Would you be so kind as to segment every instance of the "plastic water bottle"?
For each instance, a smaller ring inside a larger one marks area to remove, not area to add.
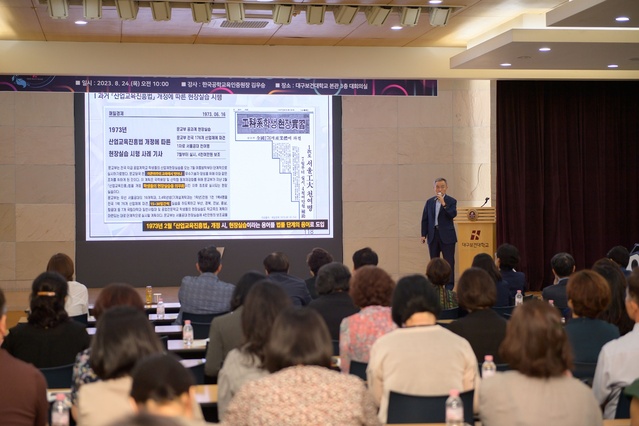
[[[523,304],[523,295],[521,291],[522,290],[517,290],[517,292],[515,298],[515,306],[518,306]]]
[[[494,376],[496,373],[496,366],[493,360],[493,356],[491,355],[485,355],[484,361],[482,365],[482,379],[483,379]]]
[[[157,306],[156,310],[158,319],[164,319],[165,315],[165,306],[162,298],[160,297],[158,300]]]
[[[55,402],[52,404],[51,415],[51,426],[69,426],[70,422],[70,416],[69,408],[66,402],[66,396],[62,393],[57,393]]]
[[[463,403],[459,395],[459,390],[455,389],[451,389],[449,393],[449,397],[446,401],[446,426],[464,426],[464,418]]]
[[[190,347],[192,346],[193,342],[193,328],[190,320],[186,320],[184,324],[182,332],[183,332],[183,342],[185,346]]]

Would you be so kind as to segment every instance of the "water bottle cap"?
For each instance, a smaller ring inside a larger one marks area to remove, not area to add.
[[[487,361],[492,362],[493,360],[493,355],[485,355],[485,361]]]
[[[523,292],[521,290],[517,290],[517,294],[521,294]]]
[[[61,393],[57,393],[56,396],[56,400],[59,401],[64,401],[66,398],[65,394]]]
[[[185,320],[185,325],[190,325],[191,324],[191,320]]]
[[[455,389],[451,389],[449,393],[450,396],[453,396],[458,397],[459,395],[459,390]]]

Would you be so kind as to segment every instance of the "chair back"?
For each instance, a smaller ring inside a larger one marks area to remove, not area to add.
[[[196,384],[201,385],[201,384],[205,384],[205,362],[201,362],[189,367],[189,369],[195,378]]]
[[[168,352],[168,335],[163,335],[165,336],[159,336],[159,338],[161,342],[165,352]]]
[[[47,388],[70,388],[72,381],[72,372],[74,364],[68,364],[68,365],[46,368],[40,368],[40,370],[43,374],[47,382]]]
[[[509,320],[512,315],[513,310],[516,306],[510,306],[496,307],[495,306],[491,307],[491,309],[499,314],[503,317]]]
[[[615,419],[630,419],[630,408],[632,397],[624,393],[625,387],[621,389],[615,415]]]
[[[510,370],[510,368],[508,364],[506,363],[499,363],[497,364],[496,365],[496,370],[500,372],[502,372]]]
[[[88,324],[88,314],[82,314],[80,315],[74,316],[70,316],[69,318],[74,321],[84,324],[86,327]]]
[[[572,373],[574,377],[591,386],[595,371],[597,363],[574,362]]]
[[[453,308],[451,309],[445,309],[441,310],[438,319],[442,320],[447,319],[458,319],[459,317],[459,308]]]
[[[409,395],[396,392],[390,390],[389,399],[387,424],[415,423],[446,423],[446,408],[445,406],[448,395],[432,396],[421,396]],[[464,407],[464,422],[470,424],[474,424],[473,404],[474,390],[470,390],[459,394]]]
[[[340,351],[339,346],[339,340],[332,340],[333,356],[339,356]]]
[[[350,363],[349,370],[349,374],[351,374],[361,378],[362,380],[366,381],[367,379],[366,371],[367,367],[367,363],[351,360]]]
[[[199,323],[201,322],[191,322],[191,324],[193,328],[194,335],[194,339],[205,339],[209,337],[209,333],[211,325],[211,322]]]

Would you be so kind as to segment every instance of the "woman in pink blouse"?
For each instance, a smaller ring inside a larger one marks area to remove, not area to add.
[[[341,370],[348,374],[351,360],[368,363],[370,349],[377,338],[395,329],[396,325],[392,322],[390,303],[395,283],[388,273],[376,266],[365,266],[356,270],[351,279],[349,291],[355,305],[361,308],[360,312],[344,319],[340,327],[340,340],[339,338]]]

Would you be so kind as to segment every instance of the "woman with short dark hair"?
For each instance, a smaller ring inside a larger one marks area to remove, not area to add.
[[[369,425],[378,425],[375,406],[363,382],[355,376],[340,374],[329,369],[331,361],[332,349],[331,339],[325,324],[317,312],[308,308],[288,308],[280,313],[274,323],[269,341],[265,351],[265,366],[272,374],[261,379],[245,384],[231,402],[224,418],[224,424],[239,426],[257,424],[266,426],[309,425],[338,425],[342,426]]]
[[[356,270],[351,278],[349,293],[355,305],[361,309],[358,313],[344,318],[340,325],[339,350],[341,368],[343,373],[348,373],[350,368],[350,360],[368,363],[370,348],[378,337],[396,328],[391,317],[390,303],[395,283],[387,272],[377,266],[365,265]]]
[[[572,274],[568,280],[567,291],[568,305],[572,311],[572,318],[566,325],[565,329],[573,350],[575,362],[588,363],[596,363],[600,352],[604,344],[620,336],[618,327],[597,318],[598,315],[606,309],[610,302],[610,290],[606,281],[600,274],[591,270],[582,270]]]
[[[242,313],[242,328],[245,338],[245,343],[239,348],[231,350],[225,359],[218,377],[218,414],[220,419],[224,419],[226,410],[230,401],[245,383],[265,376],[269,372],[264,368],[265,354],[265,347],[271,335],[273,323],[278,314],[292,303],[290,298],[279,285],[267,280],[262,280],[253,285],[247,296]]]
[[[489,274],[493,281],[496,289],[496,300],[494,306],[498,307],[511,306],[509,283],[504,280],[492,257],[488,254],[484,253],[480,253],[475,256],[471,266],[485,270]]]
[[[400,279],[394,292],[392,303],[392,318],[400,328],[390,332],[378,338],[371,348],[367,374],[369,388],[379,409],[379,418],[382,423],[387,421],[388,397],[390,390],[402,393],[416,395],[444,395],[449,393],[450,389],[465,391],[476,388],[479,380],[478,364],[470,344],[464,339],[436,324],[440,308],[437,291],[424,275],[411,275]]]
[[[483,362],[486,355],[492,355],[496,363],[502,362],[498,352],[499,347],[505,336],[507,321],[491,308],[496,300],[496,289],[493,281],[487,272],[479,268],[468,268],[461,276],[457,284],[457,289],[460,305],[470,313],[466,316],[455,321],[445,326],[451,331],[469,341],[479,363]]]
[[[601,258],[593,265],[592,270],[598,273],[604,277],[610,289],[611,295],[610,302],[605,310],[598,315],[598,318],[616,326],[622,336],[633,330],[634,323],[627,314],[625,302],[627,285],[626,278],[617,264],[609,258]]]
[[[602,413],[590,388],[571,376],[572,358],[571,349],[561,319],[560,311],[541,300],[534,300],[517,307],[508,323],[506,336],[500,348],[500,354],[513,370],[500,373],[483,381],[480,390],[480,416],[482,425],[489,426],[510,424],[525,425],[539,425],[600,426],[602,422]]]
[[[127,306],[116,306],[104,312],[98,321],[97,330],[91,345],[90,365],[101,381],[85,384],[80,389],[78,395],[78,426],[99,426],[106,425],[132,412],[128,399],[132,381],[130,374],[138,360],[152,354],[162,353],[164,349],[145,313],[133,307]]]
[[[64,308],[65,300],[68,290],[67,281],[59,274],[55,272],[43,272],[33,282],[30,297],[30,312],[28,318],[28,323],[19,324],[10,329],[10,333],[5,338],[2,347],[15,357],[40,368],[56,367],[73,363],[76,354],[89,346],[90,338],[86,331],[85,325],[70,319]]]
[[[437,257],[430,260],[427,266],[426,275],[430,282],[434,285],[438,292],[440,303],[442,309],[452,309],[458,307],[458,298],[454,291],[446,289],[446,285],[450,283],[450,278],[452,271],[449,263],[445,259]]]

